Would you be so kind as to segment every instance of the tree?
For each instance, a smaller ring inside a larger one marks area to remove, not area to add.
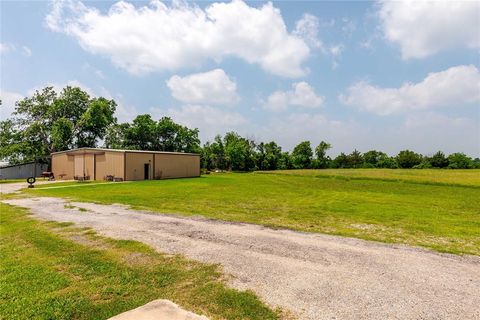
[[[349,166],[349,161],[348,156],[344,153],[342,152],[333,160],[332,165],[333,168],[348,168]]]
[[[311,165],[313,154],[311,147],[310,141],[303,141],[296,146],[292,152],[292,161],[294,168],[299,169],[306,169],[311,167]]]
[[[279,164],[282,154],[281,147],[276,144],[276,143],[272,141],[268,143],[261,143],[257,145],[256,167],[260,170],[274,170],[278,169]]]
[[[96,142],[105,136],[110,125],[116,123],[116,118],[113,116],[116,109],[116,105],[115,101],[99,97],[101,98],[95,98],[91,100],[87,108],[80,117],[77,123],[77,147],[89,147],[96,146]],[[72,133],[74,132],[73,127],[73,121],[72,124]]]
[[[132,122],[113,126],[108,130],[105,141],[105,145],[110,148],[120,148],[142,150],[161,151],[184,152],[201,153],[200,142],[198,135],[198,129],[191,129],[176,123],[170,117],[163,117],[157,122],[148,114],[143,114],[136,117]]]
[[[155,150],[154,146],[155,142],[156,129],[156,123],[149,114],[144,114],[142,115],[138,115],[126,129],[125,132],[124,148],[128,149],[139,150]]]
[[[428,158],[428,162],[430,163],[431,167],[438,168],[445,168],[448,166],[449,162],[447,158],[443,152],[441,151],[436,152],[432,157]]]
[[[52,87],[46,87],[41,90],[37,90],[33,95],[16,102],[16,107],[12,119],[8,119],[2,122],[2,142],[0,142],[0,155],[11,163],[16,163],[44,158],[54,151],[61,151],[69,148],[88,147],[95,147],[99,141],[103,139],[109,126],[116,122],[114,115],[116,104],[113,100],[108,100],[104,98],[92,98],[80,88],[67,86],[58,95]]]
[[[278,165],[278,169],[283,170],[293,169],[293,166],[292,159],[289,153],[287,152],[282,152],[280,156]]]
[[[364,161],[363,158],[362,154],[357,150],[355,149],[352,153],[347,156],[348,166],[348,167],[353,168],[358,168],[362,167]]]
[[[326,152],[331,148],[331,144],[328,143],[324,141],[321,141],[319,145],[315,148],[315,151],[318,162],[318,168],[327,168],[329,164],[330,160],[330,159],[327,155],[326,157]]]
[[[211,152],[211,160],[212,168],[223,170],[227,170],[227,165],[225,153],[225,149],[223,141],[221,136],[217,135],[214,139],[214,143],[213,141],[210,146]]]
[[[123,123],[121,124],[115,124],[111,126],[107,129],[107,133],[106,133],[104,146],[107,148],[115,149],[119,149],[126,148],[127,143],[126,142],[126,133],[131,124],[126,123]]]
[[[380,154],[378,157],[376,167],[379,168],[389,168],[391,169],[398,168],[398,165],[395,158],[388,156],[386,153],[380,152]]]
[[[422,156],[412,151],[408,150],[402,150],[404,151],[400,151],[396,158],[397,163],[400,168],[412,168],[417,165],[419,165],[422,161]]]
[[[471,158],[462,153],[453,153],[448,156],[448,163],[449,161],[448,167],[452,169],[469,169],[473,167],[473,162]]]
[[[65,118],[60,118],[53,124],[51,134],[52,145],[53,149],[61,151],[70,149],[72,145],[74,127],[72,122]]]
[[[229,132],[224,135],[225,154],[226,158],[227,166],[230,170],[241,171],[250,171],[255,169],[255,144],[250,139],[243,138],[234,132]]]

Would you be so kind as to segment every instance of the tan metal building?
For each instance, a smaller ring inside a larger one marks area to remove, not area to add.
[[[69,180],[74,179],[103,180],[111,179],[128,181],[137,180],[163,179],[189,177],[196,177],[200,176],[200,155],[191,153],[127,150],[90,148],[81,148],[77,149],[53,153],[51,154],[52,164],[52,171],[57,179]]]

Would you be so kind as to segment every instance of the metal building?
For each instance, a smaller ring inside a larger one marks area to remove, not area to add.
[[[119,180],[124,181],[194,177],[200,176],[200,155],[191,153],[127,150],[90,148],[81,148],[77,149],[53,153],[51,154],[52,170],[56,179],[71,180],[71,179],[88,180]]]
[[[48,171],[48,164],[43,164],[32,162],[28,162],[30,163],[26,163],[15,165],[10,165],[4,166],[0,168],[0,179],[25,179],[29,177],[37,177],[41,175],[43,171]]]

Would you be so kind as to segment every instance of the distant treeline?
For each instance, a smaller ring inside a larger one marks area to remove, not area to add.
[[[424,156],[409,150],[403,150],[393,157],[383,152],[374,150],[363,153],[356,150],[348,154],[342,153],[334,158],[327,157],[327,151],[331,148],[330,144],[324,141],[314,148],[309,141],[300,142],[291,152],[286,152],[274,141],[266,143],[243,137],[234,132],[228,132],[223,137],[219,135],[202,146],[198,137],[199,131],[176,123],[170,117],[164,117],[157,121],[147,114],[137,116],[132,122],[119,124],[114,116],[116,105],[115,101],[104,98],[92,98],[84,91],[77,87],[66,87],[59,94],[51,87],[47,87],[17,102],[13,118],[0,121],[0,159],[6,160],[12,164],[47,158],[52,152],[84,147],[98,147],[160,151],[192,152],[201,154],[201,164],[204,169],[211,170],[215,169],[241,171],[288,169],[329,168],[442,168],[461,169],[480,168],[480,159],[472,159],[462,153],[454,153],[447,156],[440,151],[431,156]]]

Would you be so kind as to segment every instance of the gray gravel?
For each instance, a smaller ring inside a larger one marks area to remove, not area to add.
[[[316,234],[309,234],[284,230],[274,230],[261,226],[217,221],[196,217],[182,217],[156,214],[135,210],[119,205],[102,205],[72,202],[71,205],[87,209],[86,212],[65,208],[65,200],[53,198],[29,198],[4,201],[11,204],[29,208],[40,219],[74,222],[78,225],[91,227],[104,236],[120,239],[131,239],[143,242],[162,252],[182,254],[190,258],[204,262],[221,264],[225,272],[231,276],[230,283],[236,288],[253,290],[269,305],[285,309],[302,319],[480,319],[480,257],[441,254],[422,249],[398,245],[390,245],[354,239]]]

